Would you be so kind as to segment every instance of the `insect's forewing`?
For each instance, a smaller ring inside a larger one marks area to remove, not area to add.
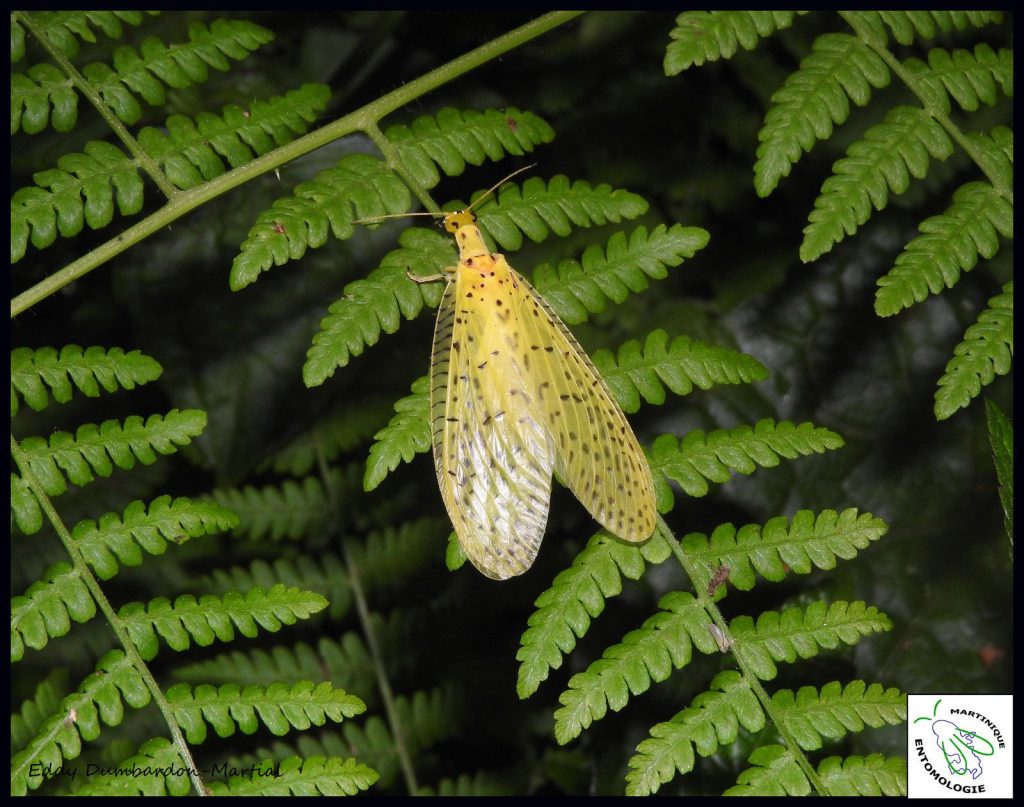
[[[510,268],[509,272],[519,291],[519,318],[525,340],[518,352],[524,374],[533,380],[536,402],[554,441],[555,467],[566,484],[594,518],[615,535],[628,541],[642,541],[651,536],[657,522],[654,488],[648,463],[628,422],[589,358],[563,323],[525,279]]]
[[[532,404],[529,380],[523,377],[519,363],[515,362],[512,345],[518,338],[515,325],[505,313],[514,311],[514,290],[510,282],[489,272],[492,256],[477,257],[473,270],[461,265],[444,292],[436,323],[431,364],[431,423],[435,466],[443,499],[462,547],[475,567],[490,578],[503,579],[525,572],[534,561],[546,526],[554,455],[552,439],[537,408]]]

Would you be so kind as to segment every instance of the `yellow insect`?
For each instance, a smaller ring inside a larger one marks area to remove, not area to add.
[[[475,567],[489,578],[506,579],[524,572],[533,564],[546,528],[553,470],[558,474],[595,519],[616,536],[631,542],[646,541],[656,526],[654,486],[648,464],[626,418],[583,349],[547,303],[501,254],[489,252],[471,209],[445,214],[442,226],[454,236],[459,252],[458,264],[433,277],[409,277],[417,282],[448,281],[437,314],[431,359],[430,398],[433,453],[441,494],[462,548]],[[478,198],[484,198],[508,178]]]

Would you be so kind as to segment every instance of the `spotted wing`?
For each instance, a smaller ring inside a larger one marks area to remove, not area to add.
[[[524,375],[531,379],[540,412],[553,439],[556,470],[575,495],[597,521],[616,536],[629,541],[644,541],[654,532],[656,520],[654,485],[648,463],[628,422],[592,363],[571,333],[543,299],[521,275],[510,269],[511,275],[520,290],[518,318],[522,323],[525,340],[517,354]]]
[[[447,285],[439,310],[434,337],[431,367],[431,417],[434,460],[441,494],[461,545],[473,565],[490,578],[503,579],[523,573],[532,565],[540,546],[547,520],[554,455],[551,438],[538,411],[531,406],[527,386],[507,347],[506,321],[494,317],[495,296],[465,296],[471,282],[462,269],[455,279]]]

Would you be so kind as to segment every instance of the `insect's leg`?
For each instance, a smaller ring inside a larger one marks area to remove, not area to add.
[[[407,268],[406,275],[412,281],[421,284],[435,282],[441,280],[445,280],[447,275],[457,271],[457,267],[445,267],[442,273],[432,275],[422,276],[414,275]]]

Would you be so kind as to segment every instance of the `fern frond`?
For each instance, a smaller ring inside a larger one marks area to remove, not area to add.
[[[741,772],[737,778],[737,785],[725,791],[724,795],[779,796],[806,796],[811,794],[812,788],[793,752],[779,745],[767,745],[755,749],[748,759],[752,767]]]
[[[262,272],[302,257],[308,248],[316,248],[325,244],[329,230],[339,241],[351,238],[355,231],[353,220],[407,212],[412,200],[408,188],[380,159],[364,154],[348,154],[333,167],[320,172],[311,180],[296,186],[292,196],[280,198],[258,216],[233,262],[230,274],[230,288],[236,292],[256,281]]]
[[[966,330],[964,338],[955,348],[953,357],[946,366],[943,376],[939,379],[934,408],[937,420],[947,419],[979,394],[983,386],[990,384],[997,375],[1004,375],[1010,372],[1013,352],[1013,280],[1004,286],[1001,294],[990,299],[987,307],[980,315],[977,321]]]
[[[379,778],[377,772],[353,758],[336,758],[313,757],[304,759],[296,756],[284,760],[276,764],[270,759],[245,770],[241,775],[232,776],[227,782],[214,781],[209,784],[212,795],[233,796],[351,796],[372,786]]]
[[[193,501],[182,496],[173,500],[165,494],[152,501],[148,506],[140,500],[131,501],[122,515],[110,513],[101,516],[98,523],[90,519],[79,522],[72,530],[72,535],[85,560],[90,564],[101,579],[109,579],[116,575],[120,565],[137,566],[143,562],[143,550],[154,555],[162,555],[166,550],[168,541],[179,545],[189,539],[233,529],[238,523],[238,517],[229,510],[213,502]]]
[[[15,415],[18,407],[16,391],[33,410],[40,411],[49,404],[48,386],[56,403],[67,403],[71,398],[74,387],[90,398],[99,396],[101,387],[109,393],[122,389],[131,389],[159,378],[163,369],[156,360],[136,350],[127,353],[121,348],[106,348],[95,346],[84,349],[76,345],[66,345],[59,350],[48,347],[35,349],[17,348],[11,351],[11,417]]]
[[[297,89],[265,101],[255,101],[245,110],[235,105],[225,106],[220,116],[205,112],[199,114],[195,121],[183,115],[173,115],[166,120],[163,128],[144,127],[138,137],[141,147],[159,163],[170,180],[183,191],[197,186],[295,139],[306,132],[330,100],[330,88],[321,84],[308,83]]]
[[[906,695],[895,688],[886,689],[880,684],[866,685],[863,681],[855,680],[843,687],[837,680],[826,684],[819,690],[811,686],[802,686],[795,695],[791,690],[784,689],[772,694],[773,713],[782,723],[789,736],[804,750],[816,750],[822,747],[824,740],[839,740],[848,733],[864,731],[865,726],[876,728],[886,725],[895,725],[904,722],[907,714]]]
[[[400,462],[410,462],[417,454],[431,450],[431,437],[429,427],[429,376],[423,376],[415,380],[411,387],[412,394],[396,401],[394,405],[395,414],[387,426],[376,434],[367,459],[363,484],[366,491],[374,490]]]
[[[253,561],[248,568],[234,567],[227,569],[216,569],[199,579],[199,584],[202,588],[215,592],[233,592],[256,587],[271,588],[281,584],[292,587],[315,591],[326,597],[330,604],[329,615],[336,620],[347,612],[352,599],[345,565],[337,555],[332,553],[323,553],[314,558],[308,555],[299,555],[291,558],[281,557],[270,563],[262,559]]]
[[[775,422],[770,419],[762,419],[753,428],[747,425],[705,433],[698,429],[692,430],[681,441],[673,435],[661,435],[654,441],[651,452],[651,462],[660,508],[662,502],[671,502],[674,496],[665,478],[676,481],[689,496],[705,496],[709,489],[708,482],[721,483],[729,481],[734,473],[749,474],[759,467],[776,467],[781,458],[791,459],[842,447],[844,443],[841,437],[832,431],[806,423],[796,425],[788,421]]]
[[[105,227],[113,220],[116,200],[118,214],[125,216],[132,215],[142,210],[144,184],[134,161],[117,147],[101,141],[88,141],[82,153],[67,154],[59,158],[57,167],[33,174],[35,185],[19,189],[11,196],[11,263],[17,262],[24,256],[29,239],[38,250],[53,244],[57,236],[68,238],[79,234],[84,224],[95,230]]]
[[[451,526],[446,520],[434,518],[422,518],[417,520],[370,533],[363,543],[354,543],[349,547],[352,560],[358,570],[360,581],[368,590],[397,584],[420,570],[428,561],[436,561]]]
[[[43,514],[38,502],[28,485],[18,474],[11,472],[11,509],[14,522],[24,535],[32,535],[41,529],[43,521]]]
[[[534,242],[543,241],[551,232],[560,236],[567,236],[574,227],[593,227],[638,217],[647,211],[648,203],[641,197],[623,189],[613,189],[607,184],[593,186],[583,180],[570,181],[565,175],[557,175],[546,183],[540,177],[531,177],[519,186],[513,183],[505,184],[475,211],[482,230],[504,249],[514,251],[522,246],[524,234]],[[474,202],[483,192],[472,195]]]
[[[1007,418],[998,405],[986,398],[986,416],[988,431],[999,488],[999,496],[1004,512],[1004,527],[1010,542],[1012,560],[1013,532],[1013,513],[1014,509],[1013,486],[1013,424]]]
[[[321,726],[328,720],[339,722],[363,713],[366,707],[361,699],[325,682],[318,684],[306,681],[290,685],[279,683],[264,687],[250,685],[243,687],[233,684],[225,684],[218,687],[200,685],[194,688],[184,683],[173,685],[165,693],[175,718],[184,731],[189,743],[202,743],[207,737],[208,723],[220,738],[232,736],[238,727],[244,734],[253,734],[261,723],[277,736],[284,735],[292,729],[305,730],[314,725]]]
[[[688,773],[695,764],[694,751],[705,757],[715,753],[720,744],[730,744],[736,739],[740,724],[749,732],[759,732],[765,725],[765,714],[749,685],[737,671],[726,670],[715,676],[708,690],[696,696],[690,706],[680,712],[670,721],[653,726],[648,737],[637,746],[636,753],[629,761],[626,795],[651,795],[679,773]]]
[[[503,111],[489,109],[479,112],[445,107],[436,114],[418,117],[408,125],[394,125],[385,130],[385,136],[398,151],[402,164],[421,187],[429,190],[441,180],[437,167],[447,176],[460,176],[468,164],[479,166],[487,159],[497,161],[508,155],[520,156],[532,152],[535,146],[550,142],[554,137],[554,132],[547,122],[530,112],[511,107]]]
[[[954,192],[952,205],[942,214],[928,218],[919,227],[921,234],[912,240],[897,258],[894,267],[884,276],[879,279],[874,311],[880,316],[891,316],[912,305],[955,285],[961,273],[975,268],[980,256],[989,259],[999,251],[999,234],[1011,239],[1013,234],[1013,206],[987,182],[969,182]]]
[[[660,224],[648,233],[647,227],[639,226],[627,237],[621,230],[612,235],[604,249],[597,245],[590,245],[584,252],[579,262],[573,259],[563,260],[556,266],[545,262],[537,266],[533,276],[535,286],[562,320],[572,325],[585,321],[589,314],[603,312],[607,299],[620,304],[632,293],[640,293],[648,288],[647,278],[660,279],[667,277],[666,267],[675,267],[704,247],[710,238],[706,230],[674,224],[670,229]]]
[[[314,647],[301,641],[292,646],[277,646],[268,651],[256,647],[248,652],[232,651],[177,668],[174,675],[184,682],[230,683],[244,684],[253,683],[267,685],[277,682],[292,682],[322,678],[340,686],[347,691],[363,693],[373,691],[376,682],[372,659],[361,636],[354,632],[346,632],[339,641],[322,637]]]
[[[834,164],[832,176],[826,180],[811,212],[800,249],[801,261],[809,263],[827,252],[847,235],[853,235],[870,217],[873,207],[880,211],[887,207],[889,192],[900,194],[906,191],[912,176],[920,180],[928,173],[929,157],[942,161],[953,153],[953,143],[941,124],[922,108],[897,106],[890,110],[883,122],[869,128],[862,138],[850,146],[845,157]]]
[[[844,758],[834,756],[823,759],[818,765],[817,772],[819,777],[829,794],[835,796],[907,796],[907,762],[905,757],[885,757],[878,752],[864,756],[855,755]]]
[[[99,425],[87,424],[78,428],[75,435],[65,432],[54,432],[49,438],[29,437],[21,441],[20,445],[28,460],[30,468],[48,495],[59,495],[67,491],[67,482],[82,486],[94,480],[93,472],[103,477],[110,476],[115,465],[122,469],[133,469],[137,460],[146,466],[155,462],[157,454],[171,454],[200,434],[206,426],[206,413],[200,410],[173,410],[164,415],[154,414],[144,421],[140,416],[128,416],[123,424],[115,420],[108,420]]]
[[[436,787],[422,786],[416,795],[449,797],[454,796],[512,796],[514,792],[506,781],[482,772],[478,772],[474,775],[463,774],[454,779],[447,778],[440,781]]]
[[[44,782],[44,770],[57,771],[64,760],[73,760],[81,754],[82,740],[91,741],[100,735],[100,719],[108,726],[117,726],[124,720],[124,702],[136,709],[146,706],[152,698],[145,681],[122,650],[112,650],[104,655],[97,664],[96,670],[83,681],[77,690],[63,699],[57,711],[44,722],[35,736],[24,749],[13,756],[11,762],[11,791],[13,795],[24,795],[28,789],[35,790]]]
[[[36,134],[46,129],[50,123],[57,132],[68,132],[74,129],[77,122],[77,107],[78,97],[69,79],[54,65],[46,63],[31,66],[25,73],[11,73],[11,118],[10,131],[11,137],[20,130],[28,134]]]
[[[253,487],[214,489],[205,498],[237,514],[238,522],[233,534],[254,541],[300,540],[325,528],[333,516],[333,511],[319,476],[312,475],[299,480],[286,479],[279,485],[268,485],[261,488]],[[342,482],[341,471],[331,469],[332,482]]]
[[[322,319],[303,366],[303,379],[307,387],[318,386],[334,374],[336,369],[346,366],[353,356],[359,356],[365,347],[376,344],[382,332],[390,334],[398,330],[403,316],[410,320],[416,317],[425,305],[437,307],[444,287],[438,283],[414,283],[405,273],[434,274],[441,268],[455,263],[455,251],[450,241],[439,233],[419,228],[408,228],[399,237],[401,248],[388,253],[368,277],[351,282],[344,287],[344,296],[330,304],[327,316]]]
[[[772,518],[762,526],[750,523],[738,529],[728,523],[717,526],[710,537],[697,533],[688,534],[681,541],[685,553],[693,565],[693,585],[698,590],[704,590],[710,583],[717,569],[728,566],[728,579],[738,590],[752,590],[756,580],[755,571],[770,581],[781,581],[788,572],[807,574],[815,568],[827,570],[835,567],[837,557],[848,560],[856,556],[857,552],[883,536],[888,528],[885,522],[867,513],[858,513],[855,508],[849,508],[840,513],[829,509],[816,514],[808,510],[798,511],[791,520],[784,517]]]
[[[317,465],[317,451],[322,452],[325,461],[329,463],[372,438],[386,423],[387,401],[384,397],[360,396],[359,400],[345,402],[326,416],[316,421],[261,464],[258,469],[302,478]]]
[[[664,71],[667,76],[673,76],[690,67],[723,58],[729,59],[741,45],[746,50],[754,50],[760,39],[791,26],[796,15],[808,12],[774,11],[692,11],[681,13],[676,19],[676,27],[670,31],[670,37],[673,41],[667,46],[664,62]]]
[[[950,111],[950,96],[966,111],[976,111],[982,102],[993,106],[997,101],[997,83],[1008,98],[1013,96],[1013,51],[1003,47],[996,53],[987,43],[979,43],[973,52],[958,48],[951,52],[937,47],[928,52],[928,64],[914,58],[907,59],[904,66],[914,76],[914,81],[937,111],[948,115]]]
[[[19,711],[11,714],[11,751],[20,751],[39,730],[45,720],[56,711],[61,700],[68,694],[68,668],[55,668],[42,681],[37,684],[32,696],[21,704]]]
[[[80,72],[107,106],[126,124],[135,124],[142,116],[142,108],[136,95],[155,107],[166,102],[166,85],[177,89],[204,82],[208,76],[208,66],[224,72],[230,68],[229,58],[239,60],[273,39],[273,34],[265,28],[244,20],[217,19],[208,27],[197,21],[189,25],[189,42],[168,46],[155,37],[144,39],[139,52],[128,46],[119,46],[113,53],[113,66],[98,62],[85,65]],[[55,68],[36,65],[12,84],[12,135],[21,127],[29,134],[44,130],[52,109],[57,131],[67,131],[74,127],[78,98],[70,80]]]
[[[112,772],[103,771],[90,775],[86,784],[74,795],[83,796],[148,796],[187,795],[193,791],[189,777],[179,774],[186,768],[178,747],[167,738],[158,737],[147,741],[140,746],[137,753],[117,763]]]
[[[648,690],[653,683],[664,681],[676,669],[680,669],[689,663],[694,645],[705,654],[715,652],[716,646],[709,632],[710,618],[700,602],[688,592],[670,592],[657,604],[661,610],[623,638],[622,642],[605,650],[601,658],[590,665],[586,671],[574,675],[558,700],[562,705],[555,713],[555,738],[562,745],[574,739],[594,722],[604,717],[608,709],[619,711],[625,706],[631,695],[638,695]]]
[[[877,17],[891,30],[897,42],[904,45],[910,45],[914,40],[916,35],[927,40],[932,39],[939,31],[948,32],[955,30],[966,30],[969,26],[978,27],[1002,21],[1002,13],[998,11],[904,11],[888,10],[886,11],[860,11],[855,13],[862,17]]]
[[[677,395],[688,395],[695,385],[705,390],[716,384],[733,384],[765,380],[769,374],[767,368],[753,357],[730,349],[697,341],[687,336],[677,336],[669,345],[667,332],[657,329],[648,334],[643,344],[638,340],[630,340],[619,347],[617,359],[611,351],[601,349],[592,354],[594,363],[625,412],[633,413],[639,410],[642,399],[651,404],[662,405],[666,397],[663,384]]]
[[[775,661],[791,663],[800,658],[809,658],[817,655],[820,649],[834,649],[842,643],[854,644],[864,635],[891,630],[891,620],[877,609],[860,601],[850,602],[838,601],[830,604],[816,600],[805,607],[789,607],[780,612],[768,611],[759,614],[756,624],[751,617],[744,615],[737,617],[730,623],[729,630],[735,641],[733,651],[753,674],[762,680],[772,680],[777,674]]]
[[[880,89],[888,85],[890,78],[889,70],[883,60],[861,40],[847,34],[831,33],[819,36],[812,45],[812,53],[803,59],[798,70],[790,74],[783,85],[772,97],[772,103],[758,136],[760,143],[754,170],[756,192],[763,197],[769,195],[804,152],[809,152],[817,140],[824,140],[831,136],[834,124],[842,124],[850,114],[848,99],[863,107],[870,99],[872,87]]]
[[[621,593],[623,576],[634,581],[643,575],[647,563],[656,564],[663,562],[672,553],[667,542],[657,531],[650,540],[640,545],[624,543],[602,530],[595,534],[573,561],[572,566],[558,574],[552,583],[535,601],[536,610],[531,614],[516,657],[520,664],[517,683],[517,694],[524,699],[532,695],[553,670],[561,667],[563,657],[575,647],[577,637],[582,638],[589,628],[591,619],[601,615],[606,600]]]
[[[24,654],[25,646],[38,650],[46,646],[50,638],[58,638],[70,632],[71,620],[82,624],[95,616],[96,606],[92,596],[77,570],[63,561],[50,567],[41,579],[32,584],[24,594],[11,598],[11,661],[20,661]]]
[[[318,593],[278,584],[267,590],[257,586],[245,592],[230,591],[222,597],[203,595],[198,600],[192,595],[181,595],[172,602],[165,597],[157,597],[148,603],[130,602],[117,612],[124,628],[145,660],[155,658],[159,648],[158,633],[174,651],[189,649],[192,638],[200,647],[210,646],[215,640],[230,641],[235,637],[234,627],[244,636],[254,639],[261,629],[276,633],[285,624],[291,625],[326,608],[329,602]]]
[[[144,15],[157,16],[159,11],[77,11],[40,11],[30,13],[33,23],[55,49],[69,59],[74,59],[79,53],[79,40],[89,43],[97,43],[97,38],[92,25],[109,38],[116,40],[121,38],[123,33],[122,23],[137,27],[144,21]],[[18,60],[14,58],[12,49],[12,63]]]

